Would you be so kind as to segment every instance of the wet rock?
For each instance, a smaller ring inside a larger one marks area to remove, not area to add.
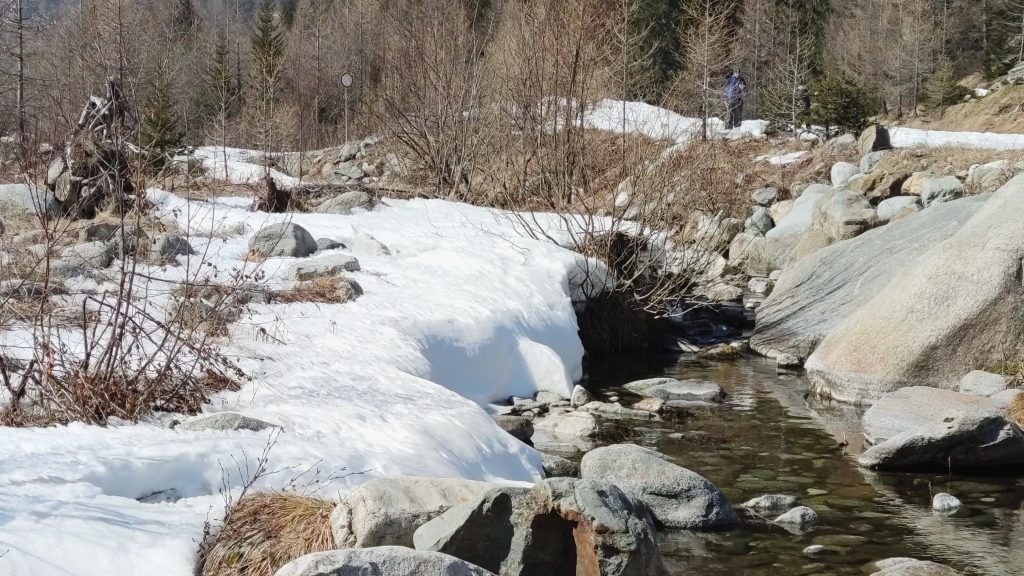
[[[581,462],[581,474],[584,479],[598,479],[611,482],[624,490],[627,494],[644,502],[650,509],[657,522],[668,528],[691,529],[727,528],[735,525],[740,521],[727,499],[716,486],[701,475],[666,461],[657,452],[631,444],[621,444],[598,448],[586,454]]]
[[[735,359],[740,357],[740,352],[735,348],[729,344],[721,343],[700,350],[697,354],[698,358],[710,360],[728,360]]]
[[[417,530],[414,539],[416,549],[441,551],[497,573],[511,575],[542,574],[588,574],[607,576],[660,576],[666,574],[656,540],[654,524],[644,506],[634,501],[612,484],[590,480],[557,478],[539,482],[534,488],[495,488],[472,503],[454,508]]]
[[[922,561],[910,558],[893,558],[876,562],[873,565],[879,570],[872,573],[871,576],[962,576],[961,573],[947,566],[928,561]]]
[[[588,412],[582,411],[559,414],[551,414],[534,420],[534,427],[536,431],[542,431],[547,434],[555,437],[584,438],[595,435],[598,429],[598,425],[594,416]]]
[[[1010,387],[1013,380],[1009,377],[980,370],[975,370],[965,375],[960,381],[959,390],[962,393],[974,395],[990,397],[1004,391]]]
[[[624,407],[616,401],[607,403],[598,401],[593,401],[580,408],[582,410],[599,414],[603,417],[608,419],[635,420],[649,420],[655,417],[651,412],[636,410]]]
[[[741,505],[741,507],[765,514],[780,514],[794,508],[797,504],[797,498],[789,495],[781,494],[768,494],[747,501]]]
[[[813,544],[804,548],[802,552],[803,555],[811,557],[818,557],[830,554],[834,554],[839,551],[833,548],[817,544]]]
[[[260,431],[270,428],[280,428],[280,426],[273,424],[235,412],[221,412],[217,413],[203,414],[186,418],[176,426],[177,430],[196,432],[201,431],[238,431],[242,430],[255,431]]]
[[[788,353],[778,353],[775,358],[777,367],[783,370],[794,370],[799,368],[803,365],[801,359],[796,355]]]
[[[532,420],[523,416],[505,415],[497,415],[492,418],[498,426],[514,437],[524,442],[528,442],[534,433],[534,429]]]
[[[570,403],[573,408],[577,408],[586,404],[594,400],[593,395],[585,388],[579,385],[576,385],[573,390],[570,399]]]
[[[291,275],[295,280],[306,281],[321,277],[336,276],[346,272],[355,272],[361,269],[359,262],[355,257],[343,254],[331,254],[320,256],[297,264],[292,267]]]
[[[579,465],[566,458],[552,454],[541,453],[544,473],[546,478],[563,477],[579,477]]]
[[[725,392],[720,386],[712,382],[697,380],[679,380],[671,378],[655,378],[632,382],[623,386],[628,390],[642,396],[661,399],[667,401],[684,401],[721,402],[725,397]]]
[[[776,524],[787,526],[800,530],[805,530],[818,523],[818,516],[816,512],[810,508],[805,506],[798,506],[776,517],[773,521]]]
[[[316,253],[317,245],[314,239],[306,229],[294,223],[283,222],[267,226],[259,230],[251,239],[249,245],[250,254],[265,258],[274,257],[304,257]]]
[[[381,546],[371,548],[335,550],[304,555],[286,564],[276,572],[274,576],[494,576],[493,573],[464,561],[441,553],[420,551],[398,546]]]
[[[340,501],[331,516],[331,522],[335,543],[340,547],[367,548],[377,546],[413,546],[413,535],[417,528],[453,507],[476,499],[497,486],[491,483],[457,479],[446,479],[411,477],[373,479],[357,487]]]
[[[664,400],[657,398],[646,398],[632,405],[632,409],[641,411],[645,411],[657,414],[661,412],[664,406],[665,402]]]
[[[962,506],[961,501],[954,496],[947,493],[938,493],[933,497],[932,504],[932,509],[937,512],[944,513],[951,513],[959,510]]]

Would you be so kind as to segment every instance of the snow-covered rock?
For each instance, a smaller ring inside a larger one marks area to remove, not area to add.
[[[284,222],[263,227],[250,239],[249,250],[251,254],[266,257],[303,257],[311,255],[317,251],[317,244],[312,235],[300,225],[288,222]]]

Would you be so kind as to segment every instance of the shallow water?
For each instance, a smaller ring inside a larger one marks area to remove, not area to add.
[[[633,358],[591,365],[588,386],[606,399],[617,395],[626,406],[638,398],[618,387],[633,380],[664,375],[679,378],[706,378],[719,384],[731,395],[723,406],[682,410],[665,416],[661,422],[628,422],[604,424],[598,443],[632,442],[658,450],[678,464],[702,474],[719,486],[734,505],[767,493],[790,493],[819,514],[819,524],[807,534],[793,534],[773,525],[743,527],[716,533],[677,532],[662,534],[661,548],[671,575],[863,575],[867,562],[900,555],[946,563],[971,575],[1024,576],[1024,478],[928,474],[873,473],[855,465],[861,446],[858,411],[848,406],[824,404],[805,398],[806,383],[801,376],[777,374],[774,363],[755,357],[727,363],[704,363],[691,360],[668,365]],[[939,516],[930,510],[931,494],[949,491],[970,509],[960,517]],[[812,543],[832,547],[832,553],[812,559],[801,552]]]

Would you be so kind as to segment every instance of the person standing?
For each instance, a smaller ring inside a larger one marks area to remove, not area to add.
[[[744,101],[748,89],[746,81],[738,69],[734,69],[731,74],[727,77],[726,84],[725,98],[728,108],[728,118],[726,129],[732,129],[741,127]]]

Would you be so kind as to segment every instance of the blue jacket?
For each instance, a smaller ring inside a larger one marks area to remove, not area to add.
[[[737,102],[741,100],[745,97],[747,91],[747,87],[745,79],[740,74],[734,73],[727,78],[726,91],[725,95],[728,102]]]

